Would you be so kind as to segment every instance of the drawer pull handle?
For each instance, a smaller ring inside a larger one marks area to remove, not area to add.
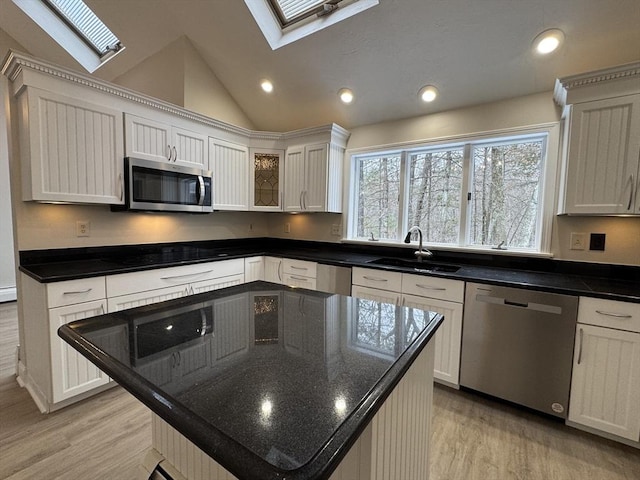
[[[301,267],[293,266],[293,264],[290,268],[297,270],[305,270],[305,271],[309,269],[306,267]]]
[[[159,277],[163,280],[168,280],[182,278],[189,277],[198,276],[212,272],[214,270],[208,270],[200,272],[187,274],[170,276]]]
[[[427,285],[421,284],[415,284],[415,286],[424,289],[438,291],[446,291],[446,288],[442,287],[435,287]]]
[[[63,292],[63,295],[72,295],[85,294],[93,290],[91,289],[93,288],[89,288],[85,290],[75,291]]]
[[[381,282],[386,282],[389,280],[387,279],[377,277],[373,277],[367,276],[366,275],[362,277],[367,280]]]
[[[579,366],[581,363],[583,346],[583,330],[584,329],[580,328],[580,332],[579,339],[580,342],[577,363]]]
[[[305,277],[295,276],[296,275],[291,275],[290,278],[292,279],[304,281],[308,281],[309,279]]]
[[[632,315],[628,314],[623,314],[611,312],[607,312],[598,310],[596,310],[596,313],[603,315],[608,316],[619,318],[632,318]]]

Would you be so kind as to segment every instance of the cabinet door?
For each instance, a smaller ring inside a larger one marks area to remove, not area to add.
[[[125,138],[126,156],[162,162],[168,162],[173,155],[172,146],[171,129],[170,125],[152,120],[147,119],[128,114],[125,114]]]
[[[323,212],[327,210],[327,187],[328,144],[319,144],[305,147],[305,186],[303,196],[303,207],[305,211]]]
[[[247,211],[249,207],[249,160],[247,147],[227,142],[213,138],[209,138],[209,147],[210,167],[213,172],[213,188],[214,210],[232,210]]]
[[[305,150],[303,146],[289,148],[286,152],[285,169],[284,206],[284,211],[300,211],[304,210],[303,205],[303,197],[305,186]]]
[[[28,114],[24,105],[20,112],[29,129],[22,137],[22,156],[24,181],[23,200],[53,201],[100,204],[120,204],[124,202],[123,187],[123,156],[122,112],[95,105],[30,87],[28,93],[21,98],[21,102],[28,102]]]
[[[174,155],[173,161],[177,164],[182,164],[186,166],[197,167],[206,170],[210,170],[209,159],[207,154],[208,144],[208,136],[205,134],[173,126],[171,130],[172,146],[174,149],[173,155]]]
[[[283,282],[282,271],[282,259],[275,257],[270,257],[266,256],[264,263],[264,280],[269,282],[281,284]]]
[[[592,214],[635,213],[638,207],[634,203],[634,196],[638,187],[638,169],[640,149],[640,95],[631,95],[603,100],[577,104],[572,107],[569,134],[569,146],[566,175],[566,192],[564,213]]]
[[[250,176],[251,180],[250,191],[250,210],[267,211],[282,211],[283,190],[284,180],[284,150],[259,149],[250,149]]]
[[[264,257],[258,256],[256,257],[250,257],[244,259],[245,265],[245,282],[250,282],[260,280],[264,280]]]
[[[568,420],[580,424],[625,438],[636,441],[640,440],[640,334],[595,326],[578,324],[577,328]]]
[[[51,352],[51,367],[53,403],[56,403],[108,383],[110,378],[101,371],[97,367],[56,335],[59,327],[70,322],[106,313],[106,304],[104,300],[90,302],[49,309],[49,320]]]
[[[436,312],[444,315],[444,320],[435,334],[435,357],[434,380],[454,386],[459,386],[459,378],[463,309],[463,305],[459,303],[427,298],[413,295],[403,295],[403,306]]]
[[[174,286],[131,294],[114,297],[108,299],[108,309],[109,313],[119,311],[136,307],[173,299],[188,295],[190,293],[187,285]]]

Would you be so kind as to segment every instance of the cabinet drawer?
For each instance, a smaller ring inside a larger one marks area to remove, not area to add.
[[[396,292],[401,292],[402,286],[402,274],[398,272],[392,272],[388,271],[362,268],[358,267],[354,267],[352,270],[352,283],[358,285]]]
[[[601,326],[635,332],[640,332],[640,304],[636,303],[624,302],[586,297],[580,297],[579,301],[578,318],[579,323]]]
[[[298,276],[302,276],[307,277],[316,278],[316,270],[317,264],[313,262],[283,258],[283,273]]]
[[[283,274],[283,284],[285,285],[299,287],[314,290],[316,289],[316,279],[307,277],[301,275],[289,274]]]
[[[197,264],[149,270],[108,276],[106,282],[108,297],[113,297],[172,286],[181,285],[236,274],[244,274],[244,259],[234,259],[223,261]]]
[[[405,293],[431,298],[452,301],[462,303],[464,299],[464,281],[445,279],[427,276],[408,274],[402,274],[402,292]]]
[[[106,297],[105,288],[105,276],[66,281],[47,284],[47,295],[48,307],[51,308],[91,301],[103,299]]]

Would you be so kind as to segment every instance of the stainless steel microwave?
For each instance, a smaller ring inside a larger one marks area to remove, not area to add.
[[[213,211],[212,202],[212,172],[193,167],[126,157],[125,162],[124,174],[125,196],[125,206],[114,205],[111,210],[166,211],[201,213],[208,213]]]

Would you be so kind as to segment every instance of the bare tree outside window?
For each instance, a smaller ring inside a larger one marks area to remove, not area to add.
[[[471,231],[470,243],[476,245],[497,245],[503,242],[508,247],[535,248],[536,243],[540,177],[542,171],[543,141],[513,143],[511,144],[478,146],[473,149],[473,169]]]
[[[425,242],[452,244],[458,241],[460,222],[460,206],[463,169],[463,149],[454,149],[441,151],[431,151],[416,153],[410,156],[409,216],[409,226],[418,225],[422,229]]]
[[[400,180],[400,156],[380,156],[382,157],[360,159],[358,172],[357,225],[357,237],[368,237],[373,234],[375,238],[396,240],[398,235],[399,196]]]

